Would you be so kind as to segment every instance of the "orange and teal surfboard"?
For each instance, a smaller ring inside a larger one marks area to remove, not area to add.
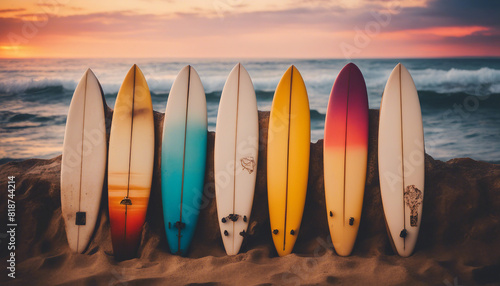
[[[325,122],[324,141],[324,172],[325,194],[328,222],[332,241],[337,254],[344,256],[350,255],[355,242],[360,222],[365,185],[366,176],[368,145],[368,105],[366,85],[362,74],[356,65],[350,63],[342,69],[334,83],[331,93]]]

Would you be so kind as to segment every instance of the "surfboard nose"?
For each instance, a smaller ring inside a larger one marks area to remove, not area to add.
[[[347,64],[346,63],[345,68],[357,67],[356,68],[358,67],[353,63],[351,62]]]

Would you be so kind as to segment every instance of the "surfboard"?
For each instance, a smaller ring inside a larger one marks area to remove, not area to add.
[[[113,114],[110,133],[108,167],[108,200],[112,242],[115,257],[119,259],[128,259],[135,256],[140,242],[142,229],[144,224],[149,200],[152,180],[154,157],[154,123],[152,103],[149,89],[145,77],[140,69],[135,64],[127,74],[118,93]]]
[[[278,254],[282,256],[291,253],[299,233],[306,197],[308,178],[310,147],[310,111],[306,88],[301,75],[296,67],[292,65],[285,73],[277,86],[274,96],[269,121],[267,155],[267,181],[269,212],[273,241]]]
[[[422,215],[425,170],[424,143],[423,125],[419,100],[416,88],[409,72],[402,64],[398,64],[391,73],[384,90],[380,110],[378,142],[378,157],[380,186],[385,218],[391,240],[399,256],[407,257],[411,255],[417,241]]]
[[[331,91],[325,122],[324,141],[324,176],[326,209],[331,238],[336,252],[343,257],[351,254],[356,239],[361,217],[366,176],[368,145],[368,103],[366,86],[362,73],[355,64],[349,63],[341,71],[337,77]]]
[[[206,100],[203,85],[195,69],[188,65],[179,72],[171,88],[166,108],[163,132],[161,163],[162,197],[164,220],[167,240],[172,254],[186,254],[195,231],[203,192],[207,143],[207,111]]]
[[[247,71],[241,64],[237,64],[230,72],[222,92],[217,119],[214,152],[214,168],[217,211],[222,239],[227,255],[234,255],[238,254],[247,230],[253,203],[256,178],[259,141],[259,129],[256,97],[252,81]]]
[[[89,243],[97,221],[102,193],[105,174],[107,149],[107,145],[104,104],[102,90],[99,82],[91,70],[87,69],[76,88],[72,98],[67,118],[63,147],[61,169],[61,209],[65,224],[66,233],[69,246],[73,252],[83,253]]]

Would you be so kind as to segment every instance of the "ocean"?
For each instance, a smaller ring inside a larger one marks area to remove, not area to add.
[[[127,72],[135,62],[145,75],[152,94],[153,106],[156,111],[164,112],[170,87],[180,69],[190,63],[199,73],[206,92],[208,113],[209,130],[214,131],[220,95],[227,76],[238,60],[230,59],[0,59],[0,163],[31,158],[50,158],[61,154],[66,116],[74,89],[86,69],[90,67],[99,79],[108,105],[113,108],[118,90]],[[363,59],[353,60],[365,77],[371,109],[378,109],[386,81],[391,71],[398,62],[403,63],[411,73],[418,91],[422,110],[426,152],[436,159],[445,160],[464,157],[500,164],[500,58],[469,58],[447,59]],[[331,88],[337,75],[348,61],[341,59],[248,59],[240,60],[251,75],[256,92],[259,110],[270,110],[275,89],[281,76],[291,64],[296,65],[303,77],[308,91],[311,111],[311,138],[313,142],[323,137],[324,120]]]

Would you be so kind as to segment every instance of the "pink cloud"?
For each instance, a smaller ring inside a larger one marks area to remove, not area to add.
[[[221,18],[199,12],[164,15],[142,14],[130,11],[62,16],[41,14],[25,14],[18,17],[0,17],[0,47],[23,46],[14,54],[7,48],[0,49],[0,56],[61,57],[302,57],[306,58],[329,57],[344,57],[340,43],[354,44],[359,33],[363,33],[367,23],[375,22],[377,13],[384,13],[383,8],[373,6],[368,9],[346,9],[333,7],[328,10],[316,8],[294,8],[286,10],[239,13],[230,13]],[[411,7],[392,15],[387,25],[381,25],[378,33],[369,36],[369,44],[360,48],[355,57],[414,57],[462,55],[469,56],[500,55],[500,51],[491,48],[500,44],[499,27],[485,23],[478,15],[470,19],[458,19],[454,17],[435,17],[422,7]],[[467,25],[457,25],[461,20]],[[12,42],[13,34],[17,40]]]

